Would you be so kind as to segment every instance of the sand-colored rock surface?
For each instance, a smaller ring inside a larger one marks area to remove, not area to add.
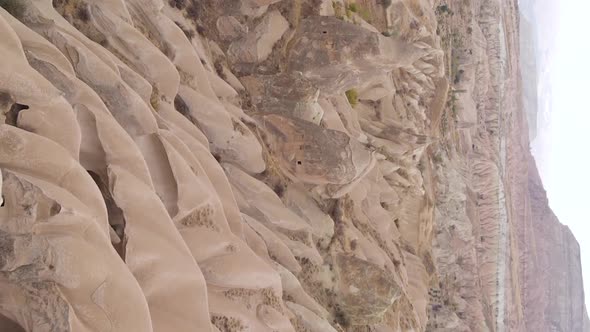
[[[582,285],[579,248],[572,234],[551,212],[529,148],[527,118],[521,100],[517,1],[320,0],[2,0],[0,11],[0,254],[0,331],[65,332],[166,331],[241,332],[551,331],[590,332]]]

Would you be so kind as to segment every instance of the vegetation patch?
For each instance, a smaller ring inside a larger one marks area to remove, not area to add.
[[[355,107],[358,103],[359,99],[358,98],[358,91],[355,89],[350,89],[345,92],[347,98],[349,103],[352,107]]]
[[[195,20],[196,21],[199,17],[199,13],[203,10],[200,8],[200,4],[198,2],[192,1],[188,7],[186,9],[186,17],[189,19]]]
[[[154,84],[152,91],[152,93],[150,97],[150,103],[154,110],[157,111],[159,110],[160,102],[160,98],[159,89]]]
[[[355,3],[351,3],[349,4],[347,9],[352,12],[357,13],[359,9],[357,4]]]
[[[344,15],[344,9],[341,3],[334,1],[332,1],[332,6],[334,10],[335,14],[335,17],[340,18],[338,19],[343,19]]]
[[[90,19],[90,13],[88,9],[87,5],[81,5],[76,8],[75,17],[79,19],[83,22],[88,22]]]
[[[361,17],[361,18],[367,22],[371,23],[372,19],[372,16],[369,10],[359,4],[355,3],[349,3],[346,8],[346,15],[348,18],[352,18],[353,14],[354,13]]]

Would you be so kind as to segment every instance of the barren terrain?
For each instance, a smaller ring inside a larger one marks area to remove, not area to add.
[[[0,0],[0,190],[0,331],[168,332],[173,331],[236,332],[553,331],[590,332],[590,325],[584,304],[579,247],[571,232],[552,214],[529,147],[529,133],[522,95],[518,8],[516,0],[84,0]]]

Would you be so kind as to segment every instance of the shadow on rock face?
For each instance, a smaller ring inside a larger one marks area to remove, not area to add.
[[[25,332],[25,330],[18,324],[0,313],[0,332]]]

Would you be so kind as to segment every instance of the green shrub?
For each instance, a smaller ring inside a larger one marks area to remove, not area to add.
[[[358,93],[356,89],[350,89],[345,92],[347,98],[351,106],[354,107],[358,104]]]
[[[16,18],[20,18],[23,16],[25,9],[24,4],[20,1],[22,0],[0,0],[0,7],[4,8],[9,13]]]
[[[371,13],[368,9],[364,8],[362,8],[359,13],[359,14],[363,19],[364,20],[369,23],[372,23],[372,17]]]
[[[351,18],[353,13],[357,14],[367,22],[371,23],[372,19],[371,14],[369,10],[356,3],[351,3],[347,5],[346,10],[346,14],[348,18]]]

